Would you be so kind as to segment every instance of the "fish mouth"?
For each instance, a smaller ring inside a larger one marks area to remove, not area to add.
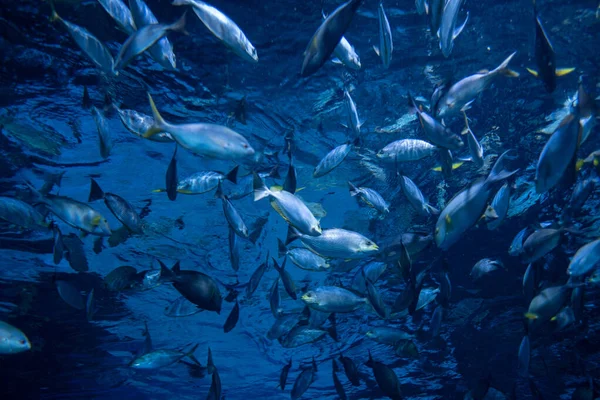
[[[312,302],[310,301],[311,297],[306,294],[304,294],[301,298],[301,300],[307,303],[308,303]]]
[[[379,246],[377,244],[373,244],[371,247],[371,249],[375,251],[379,251]]]

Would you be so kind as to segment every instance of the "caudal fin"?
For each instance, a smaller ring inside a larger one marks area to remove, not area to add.
[[[260,177],[254,171],[253,176],[254,201],[257,201],[269,196],[270,192]]]
[[[287,245],[299,238],[300,238],[300,234],[299,233],[296,229],[289,225],[288,230],[285,244]]]
[[[176,31],[181,33],[185,35],[189,35],[189,33],[185,30],[186,20],[187,11],[185,11],[181,18],[172,24],[170,25],[168,29],[172,31]]]
[[[225,179],[235,184],[237,184],[237,176],[239,168],[239,166],[235,166],[232,170],[225,175]]]
[[[517,52],[516,51],[513,53],[508,57],[493,71],[490,73],[495,73],[504,75],[510,77],[519,77],[519,73],[508,68],[508,65]]]
[[[168,123],[164,120],[157,109],[152,97],[148,92],[148,97],[149,101],[152,111],[154,119],[154,122],[143,135],[144,138],[148,138],[153,136],[156,134],[167,130]]]
[[[104,199],[105,195],[105,194],[102,190],[97,182],[92,178],[91,177],[91,182],[90,191],[89,195],[88,202],[92,202],[97,200]]]
[[[487,183],[490,184],[506,179],[515,174],[519,169],[514,170],[510,172],[506,167],[506,161],[511,159],[515,159],[516,157],[507,155],[513,150],[507,150],[498,158],[487,179],[486,180]]]
[[[349,181],[348,182],[349,189],[350,191],[350,195],[353,197],[357,195],[358,195],[359,191],[358,188]]]
[[[287,252],[287,248],[285,244],[278,238],[277,240],[278,242],[278,255],[279,257],[283,257],[286,256]]]

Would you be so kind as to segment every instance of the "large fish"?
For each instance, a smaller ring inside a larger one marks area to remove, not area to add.
[[[177,124],[172,124],[164,120],[157,109],[150,94],[148,94],[149,101],[151,106],[154,118],[154,124],[147,130],[143,136],[145,138],[149,138],[161,132],[166,132],[170,134],[178,144],[196,154],[216,159],[229,160],[234,160],[241,159],[253,156],[255,152],[248,142],[243,136],[232,130],[224,126],[209,123]]]
[[[536,4],[536,0],[533,0],[534,17],[536,29],[535,30],[535,57],[538,70],[527,68],[528,71],[534,76],[542,80],[547,91],[552,94],[556,87],[556,76],[563,76],[575,70],[572,68],[565,68],[557,69],[555,62],[555,52],[538,15]]]
[[[300,233],[291,226],[288,231],[287,243],[290,243],[297,238],[310,250],[323,257],[330,258],[353,259],[359,259],[375,255],[378,252],[379,248],[376,244],[364,236],[356,232],[335,228],[322,231],[321,236],[311,236]]]
[[[176,57],[173,51],[173,46],[167,37],[163,37],[150,47],[148,51],[151,57],[164,68],[168,70],[176,68]],[[150,9],[143,0],[129,0],[129,7],[137,29],[139,29],[147,25],[158,24],[158,21]]]
[[[445,57],[449,57],[453,49],[454,41],[464,29],[469,18],[469,13],[468,11],[464,22],[459,27],[455,27],[458,19],[458,14],[465,0],[448,0],[445,5],[439,30],[437,34],[440,40],[440,48]]]
[[[350,0],[340,6],[330,15],[325,19],[312,37],[304,53],[304,58],[300,76],[306,77],[313,74],[322,67],[329,58],[339,43],[350,24],[356,11],[361,4],[363,0]]]
[[[509,171],[505,168],[505,162],[508,157],[509,150],[502,154],[498,159],[489,175],[486,179],[474,183],[455,196],[446,206],[441,212],[436,224],[435,233],[435,240],[437,245],[443,250],[448,250],[454,243],[458,242],[465,232],[477,222],[483,213],[492,191],[494,184],[506,179],[515,174],[519,170]]]
[[[254,62],[258,62],[258,58],[257,51],[239,27],[228,17],[216,8],[199,0],[174,0],[172,4],[176,6],[185,5],[191,5],[196,15],[211,32],[236,54],[247,61]]]

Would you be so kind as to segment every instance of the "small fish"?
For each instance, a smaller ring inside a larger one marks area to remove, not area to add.
[[[505,269],[503,264],[500,260],[496,260],[485,258],[478,261],[473,267],[471,271],[470,276],[473,281],[476,281],[480,279],[484,276],[492,272],[501,269]]]
[[[361,4],[363,0],[350,0],[340,6],[334,11],[324,20],[310,40],[308,45],[304,53],[304,58],[301,71],[301,76],[306,77],[313,74],[323,66],[335,49],[349,26],[357,9]]]
[[[144,133],[154,124],[154,119],[150,116],[138,112],[134,110],[115,108],[124,127],[130,132],[139,137],[143,138]],[[175,141],[169,133],[161,132],[148,138],[148,140],[163,143],[169,143]],[[134,1],[142,1],[140,0],[131,0]]]
[[[328,153],[318,164],[315,168],[313,172],[313,177],[316,178],[322,177],[330,172],[341,164],[351,151],[353,147],[351,143],[345,143],[335,148]]]
[[[357,271],[353,279],[352,284],[352,289],[360,293],[365,293],[367,290],[366,281],[367,279],[372,282],[376,282],[382,274],[386,271],[387,267],[385,263],[376,263],[370,263],[365,266]]]
[[[389,22],[385,13],[383,6],[383,2],[381,0],[378,7],[379,35],[379,47],[374,47],[376,54],[381,58],[384,68],[389,68],[391,62],[393,49],[393,44],[392,33]]]
[[[279,290],[279,276],[274,281],[269,293],[269,302],[272,313],[275,318],[277,318],[281,315],[280,302],[281,300]]]
[[[489,230],[494,230],[498,228],[502,223],[507,215],[510,204],[510,188],[508,183],[504,183],[502,187],[498,191],[494,197],[490,206],[495,212],[496,218],[488,223],[487,226]]]
[[[31,344],[28,338],[22,331],[4,321],[0,321],[0,354],[4,355],[11,354],[15,354],[31,350]]]
[[[522,254],[524,250],[523,249],[523,243],[525,238],[528,234],[530,229],[529,226],[527,226],[517,233],[517,234],[513,239],[510,246],[508,251],[509,255],[514,256],[518,256]]]
[[[543,228],[535,231],[529,235],[523,244],[523,261],[527,263],[535,262],[549,253],[557,247],[561,239],[563,233],[571,230],[568,228],[561,228],[557,229],[551,228]]]
[[[207,400],[220,400],[222,397],[221,392],[222,394],[222,385],[221,383],[220,376],[217,369],[215,368],[212,374],[211,380],[211,384],[207,398]]]
[[[495,69],[491,71],[482,71],[473,75],[464,78],[451,86],[438,102],[434,114],[438,118],[446,117],[468,109],[477,96],[490,86],[500,75],[511,77],[519,77],[518,73],[508,68],[508,65],[516,53],[516,51],[507,58]]]
[[[278,317],[269,330],[266,335],[269,340],[274,340],[279,339],[285,335],[286,335],[296,326],[300,319],[300,315],[296,314],[289,314]]]
[[[290,274],[285,269],[287,258],[285,258],[283,263],[281,267],[273,257],[273,264],[276,271],[278,272],[285,289],[288,294],[291,298],[295,300],[297,299],[296,288],[295,284]]]
[[[325,258],[324,258],[305,248],[294,248],[288,249],[282,241],[278,238],[278,253],[279,257],[283,257],[287,255],[295,265],[302,269],[316,272],[321,271],[327,271],[330,269],[330,265]]]
[[[99,112],[95,106],[92,106],[91,110],[97,127],[99,142],[100,153],[103,159],[109,158],[113,145],[112,140],[110,134],[110,129],[107,121],[105,117]]]
[[[373,309],[380,318],[387,319],[389,314],[386,306],[379,291],[375,286],[364,274],[364,270],[362,271],[367,291],[367,298]]]
[[[144,26],[130,35],[124,44],[123,44],[115,61],[115,70],[118,71],[126,67],[133,59],[147,50],[162,38],[170,31],[175,31],[187,34],[185,30],[185,22],[186,14],[185,12],[179,20],[171,24],[152,24]]]
[[[177,191],[178,185],[177,158],[177,153],[178,147],[176,144],[173,154],[166,172],[165,180],[166,182],[166,190],[169,200],[175,201],[177,196],[178,190]]]
[[[226,321],[224,325],[224,333],[227,333],[231,331],[236,325],[239,319],[239,315],[240,309],[239,304],[236,300],[235,304],[226,320]]]
[[[372,368],[377,384],[384,394],[394,400],[402,400],[402,393],[399,380],[393,369],[382,363],[377,361],[374,361],[369,350],[369,358],[365,365]]]
[[[150,56],[166,70],[176,70],[176,57],[173,51],[173,46],[170,42],[167,37],[163,37],[148,49]],[[143,0],[129,0],[129,8],[130,10],[137,29],[139,29],[147,25],[158,24],[158,21],[150,9]]]
[[[356,70],[361,70],[361,64],[360,59],[354,48],[343,35],[338,44],[334,49],[333,54],[336,58],[332,60],[335,63],[340,63],[351,69]],[[325,19],[328,17],[322,11],[323,19]]]
[[[576,320],[575,314],[573,308],[568,306],[564,306],[559,313],[550,320],[556,323],[556,331],[560,331],[573,324]]]
[[[290,394],[292,400],[296,400],[302,397],[302,396],[310,386],[315,380],[315,375],[317,371],[316,363],[313,356],[313,360],[311,366],[308,368],[303,370],[298,376],[295,381]]]
[[[50,19],[52,22],[58,20],[64,25],[71,36],[80,48],[98,68],[110,76],[114,76],[118,74],[114,67],[115,66],[115,62],[111,54],[102,42],[85,29],[61,18],[56,12],[54,8],[54,2],[51,0],[50,3],[52,10],[52,14]]]
[[[120,222],[129,230],[134,233],[142,233],[142,221],[132,205],[127,201],[118,195],[110,193],[106,193],[102,190],[97,182],[92,177],[91,179],[90,192],[88,202],[92,202],[98,200],[103,199],[107,207]]]
[[[528,310],[525,316],[530,322],[540,324],[543,322],[551,320],[560,310],[568,300],[571,288],[568,284],[563,286],[559,286],[549,287],[543,290],[536,296],[532,299],[529,305]]]
[[[187,5],[191,5],[193,10],[197,16],[210,31],[213,35],[223,42],[226,46],[236,54],[245,60],[254,63],[258,63],[258,58],[257,51],[240,28],[228,17],[219,10],[212,6],[199,0],[174,0],[172,5],[176,6]]]
[[[198,363],[194,356],[194,353],[199,345],[197,343],[192,349],[184,353],[180,351],[164,349],[151,351],[151,352],[144,354],[132,361],[129,366],[135,369],[141,369],[145,370],[163,368],[173,364],[188,356],[194,362]]]
[[[361,200],[368,206],[375,209],[378,213],[383,214],[389,213],[389,203],[387,203],[379,193],[372,189],[363,187],[355,187],[352,183],[348,181],[350,192],[351,197],[357,197]]]
[[[576,277],[586,275],[600,266],[600,238],[579,248],[571,260],[566,272],[571,276]]]
[[[235,160],[251,157],[255,154],[254,150],[243,136],[224,126],[207,123],[181,124],[176,125],[169,123],[163,119],[158,111],[150,94],[148,92],[148,96],[155,122],[144,134],[144,138],[148,138],[161,132],[166,132],[172,135],[175,141],[184,148],[198,155],[215,159],[228,160]]]
[[[536,4],[536,0],[533,0],[533,9],[535,24],[535,57],[538,70],[526,68],[533,76],[542,80],[548,93],[552,93],[556,87],[556,77],[564,76],[574,71],[576,68],[556,68],[555,52],[546,32],[538,15]]]
[[[86,307],[83,297],[80,292],[72,283],[62,280],[56,280],[55,283],[59,294],[62,300],[70,306],[78,310],[84,310]]]
[[[53,258],[54,265],[58,265],[62,260],[64,252],[64,244],[62,236],[60,229],[56,226],[53,230],[54,231],[54,235]]]
[[[469,18],[469,13],[468,11],[464,22],[459,27],[455,27],[458,19],[458,14],[465,0],[448,0],[445,5],[439,30],[437,34],[440,40],[440,48],[443,54],[446,58],[449,57],[453,49],[454,43],[456,39],[464,29]]]
[[[360,386],[360,380],[358,367],[356,365],[353,360],[349,357],[344,356],[340,353],[339,359],[343,366],[346,376],[353,386]]]
[[[269,253],[267,252],[266,262],[260,264],[250,278],[249,283],[246,289],[246,297],[250,297],[258,287],[259,284],[262,277],[268,268],[269,257]]]
[[[463,113],[465,121],[465,127],[461,133],[463,135],[467,135],[467,141],[471,158],[475,165],[479,168],[483,167],[484,163],[484,155],[483,148],[477,140],[469,125],[468,120],[466,113]]]
[[[134,267],[128,266],[121,266],[114,269],[104,278],[104,282],[107,290],[112,291],[119,291],[131,288],[135,281],[137,271]]]
[[[368,302],[367,298],[361,298],[349,290],[334,286],[320,286],[313,290],[307,291],[301,298],[304,303],[312,309],[323,312],[334,313],[348,313],[354,311]]]
[[[238,236],[233,228],[229,227],[228,234],[229,251],[231,264],[234,271],[239,271],[240,263],[240,246],[238,240]]]
[[[305,203],[293,194],[284,190],[272,189],[267,188],[261,178],[254,172],[253,184],[254,190],[254,201],[258,201],[266,197],[268,197],[273,208],[288,224],[296,228],[304,234],[312,236],[320,236],[322,231],[319,222],[315,217]]]
[[[228,198],[223,193],[221,182],[219,180],[215,197],[222,200],[223,211],[226,219],[229,225],[235,232],[235,233],[241,237],[246,238],[249,236],[248,229],[239,213]]]
[[[417,212],[424,216],[436,215],[441,212],[426,201],[424,196],[421,191],[418,187],[411,179],[404,175],[400,175],[399,178],[401,188],[403,193],[406,197],[409,202]]]
[[[371,256],[375,254],[379,251],[379,247],[373,242],[364,236],[356,232],[336,228],[332,229],[324,230],[320,236],[311,236],[300,233],[292,227],[288,228],[287,245],[297,238],[310,250],[323,257],[330,258],[353,259],[359,259]]]
[[[322,338],[329,333],[331,336],[331,331],[316,328],[312,328],[306,325],[301,325],[299,326],[295,326],[282,340],[280,337],[280,342],[282,347],[287,348],[294,348],[302,346],[308,344],[313,343]]]
[[[344,90],[344,102],[346,109],[348,119],[348,123],[347,127],[351,130],[357,140],[361,133],[360,131],[362,124],[359,119],[357,109],[355,104],[348,90]]]
[[[529,303],[534,296],[538,285],[539,275],[538,268],[535,263],[530,263],[527,268],[524,274],[522,283],[523,289],[523,293],[527,302]]]
[[[292,366],[292,359],[290,358],[289,362],[282,369],[280,373],[279,384],[280,387],[283,392],[285,389],[286,384],[289,371]]]
[[[401,162],[416,161],[433,155],[438,149],[431,144],[425,141],[417,139],[400,139],[389,144],[377,152],[377,157],[388,162]]]
[[[122,0],[97,0],[106,11],[115,21],[120,29],[124,32],[130,35],[136,31],[136,26],[132,16],[132,14]]]

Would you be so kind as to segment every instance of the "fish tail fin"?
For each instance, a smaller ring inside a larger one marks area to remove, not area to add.
[[[225,179],[235,184],[237,184],[237,176],[239,169],[239,165],[236,165],[234,168],[225,175]]]
[[[207,365],[207,371],[210,375],[211,374],[216,370],[216,368],[213,361],[212,354],[210,347],[208,348]]]
[[[440,210],[434,207],[429,204],[426,204],[425,206],[431,214],[435,215],[439,215],[440,214]]]
[[[287,253],[287,248],[285,244],[278,238],[277,240],[278,242],[278,256],[280,257],[284,257]]]
[[[349,181],[348,182],[350,193],[350,195],[353,197],[357,195],[358,195],[359,192],[358,188]]]
[[[152,111],[154,119],[154,124],[150,126],[146,132],[143,135],[144,138],[148,138],[153,136],[158,133],[164,131],[168,124],[162,117],[159,112],[153,100],[152,96],[148,92],[148,97],[149,101]]]
[[[169,278],[171,279],[175,277],[175,272],[171,270],[169,270],[163,262],[159,260],[157,260],[159,264],[161,272],[161,278]]]
[[[185,29],[186,22],[187,10],[186,10],[179,20],[170,25],[169,30],[176,31],[185,35],[189,35],[189,33]]]
[[[493,71],[490,73],[494,73],[501,74],[508,77],[519,77],[519,73],[508,68],[508,65],[517,52],[516,51],[509,56]]]
[[[88,202],[91,202],[102,199],[104,198],[105,194],[97,182],[92,178],[91,179],[90,191],[89,195]]]
[[[257,201],[269,196],[270,195],[270,191],[266,186],[260,177],[254,171],[253,176],[254,201]]]
[[[179,274],[181,270],[180,265],[180,261],[177,261],[173,266],[171,269],[171,272],[175,275]]]
[[[490,184],[501,181],[508,178],[520,170],[518,169],[511,171],[507,170],[505,164],[505,159],[512,159],[517,158],[507,154],[513,150],[507,150],[497,159],[495,164],[487,179],[486,178],[486,183]]]
[[[188,352],[186,352],[185,356],[191,359],[193,360],[191,361],[197,362],[197,361],[194,355],[195,352],[199,346],[199,344],[195,344]]]
[[[285,244],[287,245],[299,238],[300,238],[300,234],[299,233],[295,228],[290,225],[288,228],[288,230]]]

